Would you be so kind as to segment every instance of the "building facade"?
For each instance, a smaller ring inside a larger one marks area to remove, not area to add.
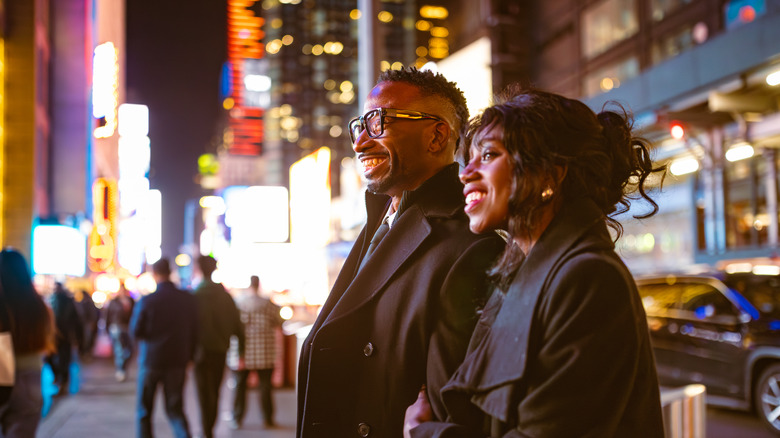
[[[3,246],[14,246],[32,261],[34,257],[33,229],[40,224],[64,225],[79,231],[85,243],[93,217],[93,183],[100,176],[114,181],[118,178],[117,133],[117,107],[124,98],[124,2],[103,0],[4,0],[1,4],[2,18],[0,54],[2,69],[0,108],[2,115],[2,157],[0,161],[0,195],[0,240]],[[105,44],[109,66],[105,100],[107,112],[98,116],[93,111],[96,107],[93,79],[101,75],[93,67],[98,47]]]
[[[780,56],[780,2],[773,0],[564,0],[528,2],[484,0],[479,2],[455,2],[453,53],[462,50],[480,38],[488,39],[492,90],[496,92],[515,81],[583,100],[597,112],[608,102],[617,102],[633,112],[639,132],[654,143],[654,160],[670,167],[662,189],[654,191],[660,207],[659,215],[639,222],[631,216],[647,211],[648,205],[636,204],[631,211],[618,217],[626,228],[618,249],[634,271],[643,272],[748,257],[769,257],[778,256],[777,153],[780,137],[780,117],[778,111]],[[681,129],[676,138],[672,136],[671,126]]]

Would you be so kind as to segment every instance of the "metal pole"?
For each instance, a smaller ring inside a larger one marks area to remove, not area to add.
[[[379,59],[381,52],[377,14],[380,9],[380,0],[358,0],[358,9],[361,15],[358,21],[358,100],[361,113],[367,96],[374,85],[379,71]]]
[[[768,241],[767,243],[770,248],[777,248],[778,244],[778,210],[777,187],[777,168],[775,160],[776,154],[775,150],[770,148],[766,148],[763,153],[766,166],[765,184],[766,190],[766,212],[769,220],[768,229]]]

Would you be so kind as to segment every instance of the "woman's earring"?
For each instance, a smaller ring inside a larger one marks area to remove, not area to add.
[[[541,196],[541,201],[544,203],[548,202],[552,197],[554,193],[552,187],[548,186],[542,191]]]

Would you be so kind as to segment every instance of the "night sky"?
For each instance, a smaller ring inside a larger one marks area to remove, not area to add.
[[[183,240],[184,208],[186,200],[199,197],[202,193],[194,178],[197,173],[197,157],[206,152],[214,152],[215,138],[219,137],[217,122],[221,109],[219,94],[219,77],[221,66],[226,58],[226,0],[127,0],[126,82],[128,103],[147,104],[150,114],[151,165],[150,174],[150,187],[162,191],[162,255],[171,259],[176,255]]]

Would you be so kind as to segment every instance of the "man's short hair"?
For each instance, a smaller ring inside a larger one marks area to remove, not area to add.
[[[165,258],[161,258],[152,265],[152,272],[157,275],[165,277],[170,277],[171,271],[169,261]]]
[[[217,267],[217,263],[215,259],[208,255],[201,255],[198,259],[198,265],[201,272],[206,276],[210,276],[215,271]]]
[[[469,117],[469,113],[463,93],[454,82],[448,81],[442,74],[428,70],[421,71],[412,66],[399,70],[394,70],[390,69],[386,70],[380,74],[377,80],[377,85],[384,82],[404,82],[412,85],[420,89],[423,94],[428,95],[438,96],[444,99],[451,105],[456,117],[456,122],[460,125],[453,128],[460,139],[464,138],[464,133],[468,123]]]

